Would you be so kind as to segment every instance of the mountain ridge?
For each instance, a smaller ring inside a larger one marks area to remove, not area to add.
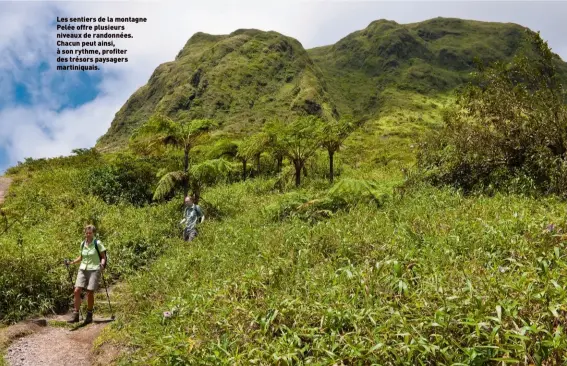
[[[367,27],[350,33],[333,44],[305,49],[298,40],[275,31],[265,31],[253,28],[240,28],[228,34],[218,35],[199,32],[192,35],[174,59],[158,66],[146,84],[137,90],[116,114],[109,129],[97,142],[96,148],[123,148],[129,135],[154,112],[160,112],[179,120],[190,118],[213,118],[219,120],[225,130],[238,134],[245,134],[255,130],[268,119],[275,118],[285,119],[304,114],[315,114],[325,119],[338,118],[342,115],[365,115],[377,118],[389,105],[383,94],[390,88],[406,93],[432,96],[449,92],[467,81],[477,56],[485,63],[510,60],[524,45],[523,34],[528,28],[515,23],[505,23],[438,17],[419,22],[401,24],[392,20],[378,19],[369,23]],[[563,80],[567,81],[567,65],[557,54],[557,61]]]

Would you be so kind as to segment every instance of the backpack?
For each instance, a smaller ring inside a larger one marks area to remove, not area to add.
[[[96,250],[99,257],[99,260],[100,262],[101,258],[97,243],[97,239],[93,239],[94,241],[94,245]],[[81,244],[81,255],[85,244],[85,242],[84,240]],[[108,253],[106,256],[106,266],[108,266],[108,260],[109,262]]]

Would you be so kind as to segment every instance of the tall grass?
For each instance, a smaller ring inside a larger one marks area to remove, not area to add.
[[[205,225],[197,241],[173,247],[148,270],[129,277],[122,305],[123,313],[111,336],[136,350],[122,359],[123,364],[481,364],[497,362],[540,364],[544,360],[563,360],[567,344],[564,333],[566,264],[564,242],[544,230],[549,223],[563,224],[564,211],[561,202],[554,199],[535,200],[518,196],[464,197],[455,192],[424,187],[382,206],[362,205],[313,224],[294,217],[273,223],[261,208],[278,197],[272,193],[250,195],[245,192],[263,182],[257,181],[230,187],[219,187],[207,193],[219,203],[235,199],[234,206],[241,208],[222,221]]]

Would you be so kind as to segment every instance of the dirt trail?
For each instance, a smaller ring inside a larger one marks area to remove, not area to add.
[[[9,366],[35,366],[33,365],[56,366],[93,365],[93,360],[91,350],[93,342],[107,323],[95,324],[94,323],[73,331],[65,328],[52,326],[42,327],[35,327],[35,331],[32,335],[25,336],[14,341],[7,350],[5,358]]]
[[[69,313],[62,315],[54,315],[34,321],[25,321],[4,329],[0,329],[0,347],[3,340],[9,344],[4,356],[7,366],[69,366],[80,365],[91,366],[106,365],[115,360],[121,351],[110,345],[104,345],[96,351],[96,358],[93,354],[93,344],[104,328],[110,324],[110,317],[104,312],[97,314],[96,309],[93,318],[93,323],[82,326],[85,314],[84,309],[81,315],[81,323],[77,323],[72,326],[65,325],[58,326],[65,323],[71,314],[71,309]],[[115,286],[110,286],[108,290],[110,295]],[[94,300],[103,306],[98,298]],[[98,294],[102,295],[100,288]]]
[[[9,187],[12,181],[12,179],[10,178],[0,176],[0,206],[4,201],[5,197],[7,194],[8,187]]]

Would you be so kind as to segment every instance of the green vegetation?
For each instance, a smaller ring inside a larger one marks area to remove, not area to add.
[[[294,216],[277,223],[263,217],[260,207],[278,198],[270,193],[251,195],[245,191],[260,189],[264,181],[249,181],[246,185],[220,186],[207,194],[217,202],[230,202],[230,207],[247,207],[222,221],[205,227],[200,240],[189,246],[180,245],[172,249],[148,271],[128,279],[128,296],[123,301],[124,313],[112,334],[126,346],[136,345],[135,352],[124,358],[124,364],[146,364],[159,360],[159,364],[307,364],[363,363],[424,364],[482,364],[490,359],[505,358],[563,359],[567,344],[563,329],[565,294],[565,244],[542,232],[546,224],[564,217],[563,204],[555,200],[536,201],[515,196],[501,196],[479,199],[463,197],[450,191],[426,189],[385,205],[360,206],[313,224]],[[173,318],[163,318],[163,311],[172,311]]]
[[[95,344],[109,342],[124,351],[116,364],[211,365],[371,364],[454,365],[512,364],[559,365],[566,357],[567,271],[563,174],[565,143],[564,67],[537,36],[524,44],[518,26],[447,19],[436,19],[408,26],[379,20],[330,47],[306,51],[295,41],[272,32],[241,30],[228,36],[194,35],[174,62],[160,66],[147,85],[130,98],[100,143],[106,148],[123,147],[122,151],[102,154],[98,149],[76,151],[70,158],[27,160],[7,172],[15,179],[0,216],[0,231],[0,321],[7,323],[68,306],[72,293],[62,258],[75,256],[84,224],[94,223],[110,254],[109,278],[122,286],[113,294],[118,317]],[[195,242],[182,242],[179,223],[183,196],[189,191],[198,197],[207,217]],[[482,61],[478,74],[467,76],[478,53],[487,61],[503,61],[489,68]],[[254,108],[242,111],[244,96],[254,101]],[[215,104],[222,89],[231,104]],[[455,95],[452,90],[466,80],[472,81]],[[307,108],[297,113],[295,97]],[[104,301],[98,301],[97,311],[106,311]],[[528,58],[515,55],[522,48]]]
[[[447,93],[467,80],[477,57],[486,63],[498,60],[509,61],[525,44],[523,38],[525,28],[515,24],[483,22],[445,18],[438,18],[418,23],[402,25],[392,21],[376,20],[366,28],[348,35],[333,45],[305,50],[298,41],[275,32],[267,32],[251,29],[240,29],[228,35],[215,36],[199,33],[190,38],[175,60],[158,66],[147,84],[133,94],[116,116],[109,130],[97,143],[97,149],[112,150],[123,147],[131,133],[157,111],[175,120],[209,118],[218,121],[226,131],[238,134],[248,134],[257,130],[267,121],[276,118],[286,121],[302,115],[313,115],[328,121],[344,115],[377,119],[403,99],[389,97],[392,92],[412,95],[416,93],[436,98],[439,93]],[[559,69],[562,82],[567,83],[567,64],[554,55],[554,62]]]
[[[538,58],[519,55],[510,63],[500,62],[489,68],[481,66],[472,83],[460,92],[455,106],[444,115],[445,124],[442,129],[433,133],[426,143],[420,162],[434,182],[454,185],[467,191],[480,189],[489,190],[518,190],[523,193],[534,191],[566,195],[566,167],[565,154],[567,150],[567,114],[566,95],[553,62],[553,55],[545,43],[538,37],[534,35],[533,46]]]
[[[525,28],[515,24],[486,22],[447,18],[437,18],[413,24],[399,24],[393,21],[379,20],[372,22],[367,28],[350,34],[333,45],[307,50],[310,56],[323,73],[330,94],[340,113],[364,114],[374,116],[389,106],[389,101],[383,95],[384,90],[394,88],[404,92],[414,92],[433,96],[453,89],[469,79],[469,73],[474,70],[475,57],[486,64],[496,61],[508,61],[525,46],[524,34]],[[556,56],[554,62],[561,69],[562,82],[567,83],[567,65]]]
[[[135,130],[131,138],[131,143],[134,148],[151,152],[156,151],[162,151],[164,147],[171,147],[182,150],[183,154],[183,170],[179,171],[168,172],[161,177],[155,192],[153,198],[158,200],[170,195],[180,183],[183,187],[183,194],[187,195],[188,191],[189,177],[189,155],[192,148],[204,138],[209,130],[215,127],[215,122],[211,120],[193,120],[189,121],[185,119],[180,122],[176,122],[162,115],[156,114],[151,117],[147,122]]]
[[[148,83],[133,94],[116,116],[108,132],[100,138],[97,147],[107,149],[123,147],[134,130],[142,124],[154,113],[160,113],[175,120],[190,119],[213,119],[223,125],[226,130],[235,133],[245,133],[256,130],[269,118],[277,117],[286,120],[291,116],[310,114],[325,118],[331,118],[336,115],[335,107],[328,97],[325,84],[319,70],[312,62],[306,52],[298,41],[274,32],[265,32],[257,30],[238,30],[227,36],[212,36],[198,33],[190,39],[174,61],[160,65],[151,77]]]

